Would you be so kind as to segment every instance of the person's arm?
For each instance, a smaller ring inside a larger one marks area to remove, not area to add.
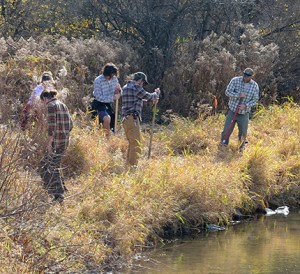
[[[253,86],[253,91],[254,91],[250,100],[247,102],[246,103],[247,108],[251,108],[252,107],[256,104],[259,99],[259,88],[257,84],[255,84],[254,88]]]
[[[239,94],[237,90],[236,89],[236,84],[237,78],[233,78],[228,85],[225,92],[225,95],[232,98],[238,98]]]
[[[49,154],[52,154],[53,152],[53,146],[52,146],[54,139],[54,137],[56,129],[56,114],[55,107],[51,105],[50,106],[48,103],[47,125],[48,123],[48,133],[47,150]]]
[[[38,85],[32,92],[30,97],[27,103],[28,105],[32,105],[35,99],[39,97],[39,96],[42,92],[43,91],[43,87],[42,85]]]
[[[153,105],[158,103],[160,93],[160,89],[158,87],[157,89],[156,87],[155,92],[157,95],[158,96],[154,99],[153,100]]]
[[[70,127],[70,130],[69,131],[71,132],[74,126],[74,123],[71,115],[70,114],[69,112]]]
[[[143,100],[149,101],[152,100],[158,100],[160,92],[159,88],[155,89],[155,92],[151,93],[150,93],[146,91],[141,87],[138,88],[137,97]]]
[[[251,88],[250,92],[251,92],[248,100],[242,104],[240,106],[240,110],[243,110],[250,111],[252,106],[253,107],[256,104],[259,99],[259,88],[257,84],[254,84]]]
[[[47,150],[48,154],[53,154],[53,148],[52,143],[53,145],[54,136],[48,136],[47,145]]]
[[[118,83],[117,83],[115,88],[114,99],[114,100],[118,100],[120,98],[122,89],[121,90],[121,85]]]
[[[101,98],[103,94],[102,83],[101,79],[97,77],[94,81],[93,85],[94,85],[93,95],[97,101],[101,101]]]

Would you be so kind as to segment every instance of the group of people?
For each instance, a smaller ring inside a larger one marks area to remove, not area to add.
[[[157,104],[161,90],[157,87],[153,93],[148,92],[143,88],[149,83],[146,74],[142,72],[138,72],[134,73],[131,79],[121,88],[118,79],[118,68],[112,63],[108,63],[103,68],[100,75],[94,81],[93,100],[91,104],[92,113],[94,117],[98,117],[99,121],[103,126],[107,138],[109,138],[112,131],[114,131],[115,120],[114,109],[112,105],[113,102],[122,98],[121,119],[125,134],[128,141],[128,148],[126,160],[126,164],[131,167],[137,165],[139,155],[141,152],[141,133],[140,126],[143,101],[150,101],[154,104]],[[34,102],[39,99],[46,106],[47,112],[48,138],[45,156],[41,162],[40,173],[48,193],[53,195],[53,201],[63,201],[66,189],[60,171],[61,160],[68,146],[70,133],[73,127],[73,122],[67,106],[56,98],[57,92],[53,84],[52,74],[46,71],[42,76],[41,84],[34,90],[24,110],[26,112],[33,109]],[[230,136],[237,122],[239,132],[238,136],[240,143],[240,150],[243,150],[245,146],[249,119],[249,114],[251,107],[255,105],[259,98],[259,88],[256,82],[252,78],[254,74],[252,68],[248,68],[243,71],[243,76],[234,77],[228,85],[225,93],[229,98],[229,108],[221,138],[221,146],[228,146]]]
[[[64,192],[67,190],[64,183],[64,180],[61,174],[61,163],[63,155],[64,155],[69,144],[70,133],[73,127],[73,122],[67,106],[56,97],[58,93],[55,87],[53,77],[51,72],[47,71],[42,74],[41,81],[33,91],[21,114],[21,129],[25,131],[31,121],[43,119],[43,115],[46,111],[47,119],[47,132],[48,138],[46,143],[45,154],[40,164],[39,171],[41,177],[44,183],[45,188],[53,197],[53,201],[60,202],[64,200]]]
[[[94,81],[94,89],[93,93],[94,99],[91,105],[94,116],[98,116],[100,124],[101,122],[108,138],[109,138],[110,132],[115,130],[114,126],[114,122],[117,117],[115,117],[114,110],[112,103],[122,97],[122,107],[121,112],[122,124],[129,144],[127,153],[126,164],[130,166],[136,166],[138,162],[138,158],[141,151],[141,139],[140,126],[143,101],[152,101],[153,104],[157,104],[160,93],[160,89],[157,87],[153,93],[148,92],[143,88],[148,84],[148,80],[146,74],[142,72],[134,73],[132,79],[127,82],[125,86],[122,89],[117,79],[118,73],[118,69],[114,64],[109,63],[104,66],[101,76],[100,74]]]
[[[123,127],[129,144],[127,153],[126,164],[131,167],[137,165],[139,155],[141,152],[141,137],[140,126],[143,101],[152,101],[153,104],[157,104],[160,93],[159,87],[152,93],[147,92],[144,88],[149,82],[145,73],[141,72],[134,73],[131,80],[122,88],[118,80],[118,68],[112,63],[108,63],[103,68],[100,75],[94,81],[93,99],[91,106],[93,115],[98,118],[103,127],[107,138],[109,138],[112,130],[114,132],[114,120],[118,118],[114,116],[114,110],[112,103],[122,97],[122,109],[121,114]],[[42,104],[47,110],[47,120],[48,136],[46,152],[41,162],[39,170],[46,189],[49,194],[53,195],[53,201],[63,202],[66,189],[63,178],[60,171],[61,161],[69,144],[70,133],[73,127],[73,122],[67,106],[57,98],[57,92],[53,83],[52,73],[46,72],[42,75],[41,83],[33,91],[22,113],[21,126],[25,131],[29,116],[34,117],[37,106]]]

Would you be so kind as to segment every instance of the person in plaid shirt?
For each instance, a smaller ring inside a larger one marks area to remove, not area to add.
[[[94,99],[91,106],[93,111],[94,111],[93,116],[99,115],[99,122],[103,124],[107,138],[111,137],[110,136],[110,130],[113,129],[114,131],[114,119],[116,119],[112,104],[114,100],[118,100],[120,96],[121,87],[117,79],[118,71],[117,67],[112,63],[108,63],[103,67],[102,74],[97,77],[94,81],[94,88],[93,93]]]
[[[158,101],[160,90],[159,88],[155,89],[155,92],[151,93],[145,91],[143,87],[148,84],[147,77],[143,72],[138,72],[133,75],[133,80],[129,80],[121,92],[122,104],[121,117],[122,115],[122,123],[125,133],[127,139],[129,143],[128,149],[127,153],[126,164],[130,166],[136,166],[138,162],[138,157],[141,152],[141,141],[140,126],[142,107],[143,101],[151,101],[155,105]]]
[[[249,120],[249,113],[252,107],[256,104],[259,99],[259,86],[252,78],[254,74],[253,69],[249,68],[246,68],[243,73],[243,76],[233,77],[228,85],[225,93],[229,98],[228,107],[229,105],[229,111],[226,118],[224,127],[223,131],[221,135],[221,144],[227,146],[229,142],[230,135],[232,134],[236,122],[238,125],[238,136],[240,144],[239,148],[241,152],[245,147],[247,133]]]
[[[69,144],[69,136],[73,126],[73,122],[68,110],[67,106],[56,98],[57,91],[53,89],[49,91],[46,90],[41,93],[40,98],[43,103],[47,106],[47,116],[48,136],[46,153],[41,162],[40,172],[46,189],[48,193],[54,196],[53,201],[63,202],[65,189],[63,177],[60,172],[61,160]]]

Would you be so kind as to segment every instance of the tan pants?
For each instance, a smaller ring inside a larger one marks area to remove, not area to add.
[[[129,143],[127,154],[126,164],[133,166],[133,165],[137,165],[138,161],[138,158],[141,152],[141,140],[140,123],[139,119],[134,119],[132,115],[130,115],[122,122],[125,133],[126,136]]]

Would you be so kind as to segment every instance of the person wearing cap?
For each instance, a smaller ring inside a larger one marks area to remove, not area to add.
[[[227,146],[229,142],[230,135],[232,134],[235,124],[237,123],[239,132],[238,133],[238,137],[240,144],[239,148],[241,152],[245,146],[248,127],[249,119],[249,115],[251,108],[256,104],[259,99],[259,87],[257,83],[252,79],[254,72],[252,68],[246,68],[243,73],[243,76],[239,76],[232,78],[226,89],[225,95],[229,97],[229,103],[228,101],[229,110],[228,114],[227,114],[223,131],[221,135],[221,144]]]
[[[92,111],[93,116],[98,115],[100,124],[101,122],[106,133],[106,137],[109,138],[111,129],[114,130],[114,119],[117,119],[114,114],[114,110],[113,109],[112,104],[114,100],[118,100],[120,96],[121,87],[117,78],[118,74],[118,68],[112,63],[107,63],[102,70],[102,74],[97,77],[94,81],[94,88],[93,93],[94,99],[91,106],[93,113]]]
[[[66,190],[61,172],[61,161],[69,144],[70,133],[73,127],[73,122],[68,109],[67,106],[56,98],[57,91],[53,89],[46,89],[41,93],[40,98],[46,107],[47,109],[47,125],[48,137],[46,151],[45,155],[41,162],[39,171],[45,187],[48,193],[53,196],[53,201],[63,202],[64,197],[64,193]]]
[[[141,151],[141,136],[140,127],[142,108],[143,101],[151,101],[155,105],[158,101],[160,91],[159,87],[155,89],[155,92],[151,93],[145,91],[144,86],[148,84],[148,82],[146,74],[142,72],[138,72],[133,75],[132,80],[129,80],[123,88],[121,93],[122,103],[121,115],[122,117],[122,123],[125,133],[127,139],[129,144],[127,152],[126,164],[130,166],[136,166],[138,162],[138,158]]]
[[[40,84],[37,85],[32,92],[30,97],[27,102],[21,113],[21,129],[24,130],[26,129],[27,125],[30,121],[38,120],[41,112],[39,108],[40,106],[40,94],[47,88],[54,89],[54,83],[52,75],[53,74],[49,71],[44,71],[42,75]]]

